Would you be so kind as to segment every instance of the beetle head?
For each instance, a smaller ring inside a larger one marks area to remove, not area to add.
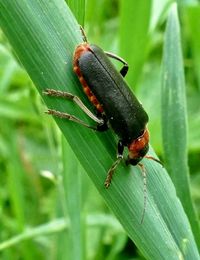
[[[129,145],[128,146],[129,153],[127,161],[127,164],[137,165],[143,158],[145,156],[149,149],[149,133],[147,128],[146,128],[141,136],[140,136],[136,139]]]

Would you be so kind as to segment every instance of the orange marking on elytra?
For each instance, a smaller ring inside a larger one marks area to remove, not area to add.
[[[92,104],[96,107],[96,108],[101,114],[103,111],[103,109],[101,105],[94,94],[92,92],[90,88],[87,84],[87,83],[84,78],[79,67],[79,58],[85,53],[83,52],[91,51],[90,47],[88,43],[83,43],[78,46],[77,47],[74,54],[73,65],[73,69],[76,74],[78,77],[80,82],[83,87],[84,92],[87,96]]]

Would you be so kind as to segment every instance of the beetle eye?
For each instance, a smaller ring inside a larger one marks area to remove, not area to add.
[[[147,144],[144,148],[140,150],[139,155],[142,157],[144,157],[148,151],[149,149],[149,145]]]

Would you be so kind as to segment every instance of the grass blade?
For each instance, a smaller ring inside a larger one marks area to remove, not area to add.
[[[132,86],[135,86],[141,74],[142,67],[147,53],[148,39],[148,35],[150,19],[151,7],[151,0],[139,0],[141,1],[133,0],[128,0],[124,1],[120,1],[121,6],[120,11],[120,51],[121,55],[128,63],[131,68],[135,68],[131,71],[130,70],[126,77],[129,82]]]
[[[116,156],[116,140],[111,132],[103,133],[95,133],[73,123],[59,119],[55,119],[58,125],[71,146],[80,162],[103,197],[116,216],[122,224],[128,234],[147,259],[198,259],[199,255],[188,220],[178,199],[173,185],[164,168],[154,162],[148,160],[144,160],[144,164],[146,168],[148,177],[148,198],[146,214],[143,224],[140,223],[143,209],[143,182],[140,170],[136,167],[127,167],[122,164],[118,169],[114,177],[111,187],[107,191],[103,185],[107,171],[114,160]],[[1,15],[0,18],[0,24],[3,30],[28,73],[38,89],[40,93],[47,87],[71,92],[79,95],[85,104],[90,105],[83,93],[81,87],[72,71],[72,56],[76,45],[82,41],[79,26],[64,2],[60,0],[48,1],[34,0],[36,1],[9,1],[5,0],[0,2]],[[48,107],[74,114],[89,123],[92,123],[78,108],[71,103],[62,100],[43,97]],[[152,156],[156,156],[152,150],[149,151]]]
[[[187,155],[187,118],[185,94],[185,84],[182,55],[179,22],[175,4],[169,16],[166,30],[163,62],[162,81],[162,115],[163,137],[163,142],[165,153],[166,164],[173,181],[176,187],[177,193],[189,218],[197,242],[200,246],[200,232],[197,220],[192,203],[189,185],[189,175]]]
[[[192,51],[194,62],[194,70],[195,70],[198,81],[198,84],[200,90],[200,29],[199,31],[200,25],[200,19],[199,21],[200,13],[200,6],[198,5],[191,5],[186,8],[188,18],[189,26],[189,31],[192,44]]]
[[[83,27],[84,25],[85,9],[85,0],[66,0],[67,3],[80,25],[81,24]]]
[[[69,249],[70,259],[85,259],[85,255],[84,248],[86,248],[84,241],[84,237],[83,232],[84,228],[83,221],[83,214],[81,197],[82,199],[81,192],[81,184],[80,171],[79,173],[78,168],[77,160],[74,154],[64,138],[62,138],[63,170],[63,186],[65,190],[65,194],[67,199],[67,205],[68,213],[70,221],[69,236]]]

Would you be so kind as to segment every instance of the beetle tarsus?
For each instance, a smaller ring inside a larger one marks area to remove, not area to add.
[[[83,103],[79,97],[68,92],[52,89],[47,89],[42,93],[48,96],[60,98],[64,98],[65,99],[70,100],[77,104],[88,116],[100,126],[104,125],[105,123],[103,118],[99,118],[94,115]],[[95,127],[95,130],[98,130],[98,127]],[[59,112],[58,110],[57,112]],[[93,130],[93,127],[92,128]]]
[[[44,89],[46,90],[42,92],[44,93],[42,94],[54,97],[59,97],[68,99],[73,100],[75,96],[72,94],[71,93],[58,90],[52,89]]]
[[[83,41],[86,43],[88,42],[87,39],[85,32],[82,26],[80,24],[80,29],[82,36]]]

